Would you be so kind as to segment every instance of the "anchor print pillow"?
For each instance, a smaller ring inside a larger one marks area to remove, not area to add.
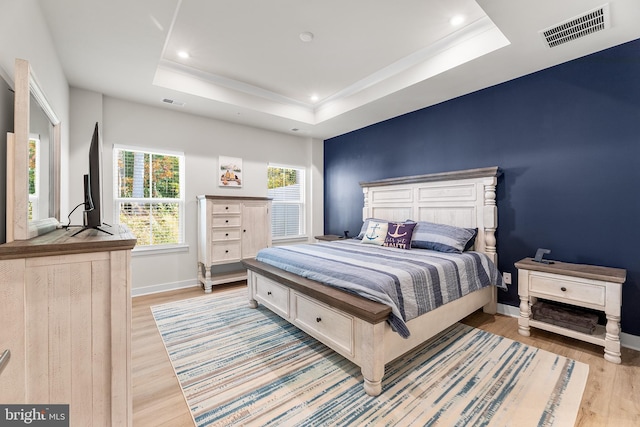
[[[384,244],[387,234],[388,226],[388,222],[382,222],[370,220],[366,231],[362,239],[361,243],[366,244],[372,244],[380,246]]]
[[[386,237],[382,246],[391,247],[410,250],[411,246],[411,242],[414,228],[416,225],[415,221],[410,223],[389,223]]]
[[[361,241],[367,231],[369,224],[372,221],[383,222],[385,223],[389,221],[385,219],[373,218],[367,218],[363,223],[363,224],[359,233],[355,238]]]

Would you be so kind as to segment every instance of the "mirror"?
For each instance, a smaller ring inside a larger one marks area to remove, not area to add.
[[[32,93],[30,101],[29,135],[28,186],[28,220],[31,221],[43,219],[57,216],[51,203],[50,196],[52,192],[50,174],[50,160],[53,160],[51,149],[53,138],[52,131],[54,127]]]
[[[9,136],[7,144],[7,242],[14,240],[24,240],[52,229],[52,224],[56,224],[59,219],[60,205],[60,123],[47,100],[26,60],[16,59],[15,68],[15,89],[14,134]]]

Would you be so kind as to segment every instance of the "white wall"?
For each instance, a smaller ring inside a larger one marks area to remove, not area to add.
[[[322,190],[323,144],[320,140],[273,132],[182,113],[177,111],[134,103],[78,89],[71,89],[71,116],[74,123],[71,156],[74,166],[71,178],[71,200],[82,200],[82,176],[88,169],[87,154],[91,131],[96,120],[101,122],[103,142],[103,206],[105,223],[113,222],[112,148],[115,144],[185,152],[186,217],[185,238],[189,250],[164,254],[146,254],[134,253],[132,270],[134,294],[138,294],[195,285],[197,281],[196,198],[197,194],[260,196],[266,196],[266,173],[268,162],[305,167],[307,171],[307,192],[308,196],[307,231],[310,238],[323,232],[323,199]],[[226,188],[218,186],[217,160],[219,155],[242,158],[243,162],[243,188]],[[72,217],[74,224],[82,219],[78,212]]]
[[[77,89],[70,90],[37,0],[0,0],[0,74],[12,87],[15,57],[28,60],[45,95],[61,121],[61,221],[65,224],[67,215],[75,205],[82,201],[82,175],[88,171],[88,146],[95,121],[102,123],[105,181],[111,178],[111,147],[114,143],[185,151],[186,157],[186,197],[188,201],[186,209],[186,241],[189,246],[189,251],[175,254],[135,256],[133,260],[133,284],[137,293],[196,284],[195,195],[200,194],[231,194],[257,196],[266,196],[266,169],[268,162],[306,167],[308,172],[307,187],[309,198],[307,225],[308,236],[323,233],[323,197],[322,193],[323,141],[293,135],[281,134],[180,113],[162,108],[155,108],[106,97],[98,93]],[[243,188],[234,190],[218,188],[214,170],[219,155],[242,158],[245,171]],[[106,185],[104,195],[105,221],[113,221],[111,185]],[[75,224],[81,224],[80,208],[70,220]],[[5,136],[0,135],[2,151],[6,146]],[[4,173],[0,173],[0,185],[5,186]],[[5,171],[3,162],[0,171]]]
[[[69,87],[47,26],[37,0],[1,0],[0,13],[0,77],[4,77],[13,88],[13,82],[15,59],[20,58],[29,61],[33,72],[48,101],[61,122],[61,221],[67,214],[68,201],[66,189],[69,181],[67,172],[69,168],[68,159],[69,137]],[[0,135],[2,141],[1,148],[6,149],[5,135]],[[0,174],[0,185],[5,185],[4,174]],[[3,164],[0,170],[5,171]]]
[[[71,167],[69,173],[69,183],[68,188],[70,210],[84,201],[83,175],[89,173],[88,151],[94,128],[95,123],[99,122],[101,127],[103,118],[103,98],[102,94],[90,91],[71,88],[70,93],[71,104],[70,108],[71,124],[70,122],[69,163]],[[71,217],[71,224],[82,225],[82,208],[78,208]]]

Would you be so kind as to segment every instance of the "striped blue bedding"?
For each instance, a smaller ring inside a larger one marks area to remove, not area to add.
[[[485,254],[477,252],[446,253],[422,249],[409,250],[361,244],[359,240],[338,241],[274,247],[261,250],[257,255],[257,260],[309,279],[339,288],[385,304],[393,309],[388,321],[392,328],[406,339],[410,334],[406,322],[440,306],[486,286],[493,285],[506,289],[496,265]]]

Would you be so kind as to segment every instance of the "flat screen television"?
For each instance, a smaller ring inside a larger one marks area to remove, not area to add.
[[[99,227],[103,225],[107,225],[102,222],[101,197],[101,143],[98,122],[96,122],[89,149],[89,173],[84,175],[84,201],[83,228],[75,234],[87,229],[95,229],[109,234],[113,234]]]

